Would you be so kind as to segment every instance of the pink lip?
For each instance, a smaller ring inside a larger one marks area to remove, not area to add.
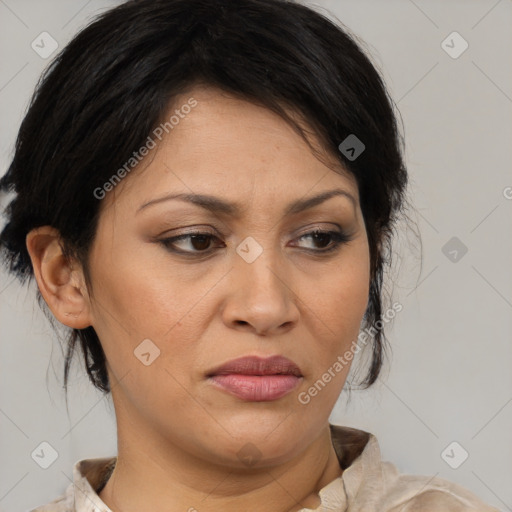
[[[244,400],[251,401],[268,401],[275,400],[284,396],[294,389],[302,379],[301,369],[290,360],[282,356],[275,356],[264,358],[249,356],[233,360],[217,368],[208,374],[210,382],[223,390]]]

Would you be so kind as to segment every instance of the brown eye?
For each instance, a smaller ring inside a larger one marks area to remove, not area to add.
[[[191,244],[195,250],[202,251],[206,250],[209,248],[212,237],[208,235],[192,235],[191,237],[190,235],[190,240]]]
[[[186,253],[194,255],[195,254],[208,253],[210,248],[212,240],[219,238],[211,233],[203,232],[189,233],[191,232],[177,236],[160,240],[159,240],[167,249],[173,252],[186,254]]]
[[[315,251],[324,253],[336,250],[342,243],[348,242],[351,238],[346,233],[338,231],[332,231],[314,230],[299,237],[299,240],[310,239],[314,245],[318,245],[321,247]],[[312,251],[316,250],[313,246]]]

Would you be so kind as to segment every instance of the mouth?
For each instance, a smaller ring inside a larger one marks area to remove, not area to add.
[[[249,356],[233,360],[218,367],[207,374],[208,379],[216,388],[246,401],[269,401],[276,400],[288,394],[302,381],[303,377],[301,370],[294,362],[283,356],[275,356],[264,358],[253,356]]]

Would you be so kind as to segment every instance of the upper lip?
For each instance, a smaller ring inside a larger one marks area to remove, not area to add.
[[[294,375],[298,377],[302,376],[300,368],[291,360],[283,356],[277,355],[268,357],[248,356],[238,358],[227,362],[221,365],[209,372],[208,376],[232,374],[257,375],[276,375],[280,374],[287,375]]]

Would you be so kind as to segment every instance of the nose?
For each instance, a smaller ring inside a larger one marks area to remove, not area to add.
[[[234,265],[229,275],[229,282],[227,296],[223,313],[223,320],[228,327],[242,331],[250,331],[261,336],[269,336],[273,334],[283,334],[292,329],[297,324],[300,312],[297,306],[298,298],[293,290],[293,286],[291,282],[291,271],[275,251],[265,249],[253,262],[237,254],[234,261]]]

